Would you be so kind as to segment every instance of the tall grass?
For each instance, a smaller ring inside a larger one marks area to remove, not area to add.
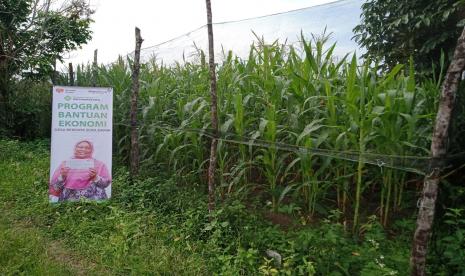
[[[265,148],[221,142],[218,148],[219,161],[218,174],[221,184],[219,193],[224,196],[239,192],[247,196],[261,195],[263,205],[269,202],[273,211],[277,212],[281,204],[292,203],[302,209],[309,221],[316,215],[337,207],[344,215],[344,220],[352,224],[355,230],[361,219],[361,213],[378,212],[382,223],[387,224],[393,213],[402,208],[407,199],[404,195],[407,182],[419,176],[408,172],[366,164],[371,153],[395,155],[426,155],[436,106],[435,101],[439,86],[416,83],[413,65],[398,65],[391,72],[382,73],[376,65],[361,61],[356,56],[336,57],[333,53],[335,45],[326,46],[324,39],[305,40],[303,36],[299,45],[285,45],[278,42],[266,43],[262,38],[252,45],[248,60],[242,60],[229,52],[218,68],[218,102],[221,132],[224,137],[234,139],[241,136],[244,141],[266,140],[270,146]],[[202,130],[210,128],[208,81],[208,69],[202,61],[195,63],[179,63],[169,66],[150,62],[141,68],[140,119],[143,123],[140,133],[142,164],[148,172],[154,167],[162,167],[179,176],[192,175],[200,181],[205,181],[205,167],[208,151],[209,138],[196,132],[179,131],[162,127],[167,126]],[[99,68],[98,85],[115,87],[115,147],[123,160],[127,160],[129,143],[128,112],[130,77],[128,62],[120,59],[117,63]],[[307,148],[333,150],[357,156],[348,162],[336,154],[329,157],[307,152],[286,152],[280,148],[281,143]],[[90,68],[78,68],[77,83],[82,86],[90,82]]]

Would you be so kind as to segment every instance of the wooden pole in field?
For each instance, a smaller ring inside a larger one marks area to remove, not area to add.
[[[216,78],[214,54],[214,50],[213,31],[212,21],[211,0],[206,0],[207,18],[208,39],[209,43],[209,58],[210,80],[211,109],[211,115],[212,127],[216,138],[218,134],[218,126],[217,103],[217,89]],[[217,159],[217,146],[218,140],[214,137],[211,142],[210,155],[209,165],[208,172],[208,208],[210,213],[214,210],[215,206],[215,175]]]
[[[139,165],[139,153],[138,136],[137,113],[139,86],[140,59],[140,51],[143,40],[141,36],[140,29],[136,27],[135,30],[135,42],[136,42],[134,58],[132,72],[132,86],[131,105],[130,114],[131,136],[130,164],[130,169],[132,177],[138,175]]]
[[[411,265],[411,275],[420,276],[425,275],[426,258],[429,239],[430,239],[434,216],[440,175],[444,165],[442,161],[446,155],[447,151],[448,132],[453,108],[454,108],[455,98],[459,83],[461,74],[465,67],[465,27],[461,35],[458,40],[453,59],[448,69],[442,88],[438,111],[432,138],[431,150],[432,158],[430,164],[430,170],[424,180],[422,195],[419,202],[419,209],[414,236],[410,263]]]
[[[70,86],[74,86],[74,76],[73,65],[70,61],[69,65],[68,70],[69,68],[69,84]]]
[[[98,59],[97,61],[98,53],[98,49],[95,49],[94,52],[94,58],[92,66],[92,86],[95,87],[96,87],[97,79],[97,73]]]

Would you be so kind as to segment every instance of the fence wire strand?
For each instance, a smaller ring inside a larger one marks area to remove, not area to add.
[[[193,133],[227,143],[252,147],[258,147],[296,153],[302,155],[312,155],[354,162],[361,162],[383,168],[388,168],[413,173],[425,176],[430,170],[430,165],[435,158],[428,156],[402,155],[394,154],[384,154],[368,152],[336,150],[332,150],[319,148],[311,148],[279,142],[275,142],[251,137],[243,136],[230,132],[224,132],[220,131],[218,135],[211,129],[206,128],[202,129],[179,127],[166,124],[152,124],[151,127],[162,130],[174,132],[182,132]],[[465,158],[465,152],[461,152],[456,154],[446,156],[438,160],[443,166],[443,177],[450,175],[459,169],[465,167],[465,164],[456,168],[452,165],[453,161],[459,161]],[[118,125],[129,126],[126,124],[120,124]]]

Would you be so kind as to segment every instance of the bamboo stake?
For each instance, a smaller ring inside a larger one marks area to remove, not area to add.
[[[213,30],[212,21],[211,2],[210,0],[206,0],[207,18],[208,37],[209,45],[209,56],[210,78],[211,102],[211,115],[212,127],[216,138],[218,135],[218,126],[217,103],[217,91],[216,78],[214,58],[214,51]],[[217,146],[218,140],[214,137],[211,142],[210,155],[210,159],[208,171],[208,208],[210,213],[214,210],[215,204],[215,175],[217,159]]]
[[[462,72],[465,66],[465,27],[461,35],[458,40],[453,59],[448,69],[442,88],[441,96],[433,134],[431,147],[432,159],[430,163],[430,172],[425,176],[421,200],[419,200],[419,210],[414,237],[410,263],[411,267],[411,275],[420,276],[425,275],[426,257],[428,244],[431,234],[431,230],[433,223],[436,202],[441,171],[443,167],[442,161],[447,152],[448,133],[452,111],[454,106],[455,98]]]
[[[131,107],[130,115],[131,133],[131,145],[130,164],[131,176],[135,176],[138,174],[139,166],[139,153],[138,136],[137,113],[137,108],[139,88],[140,57],[140,51],[143,40],[140,33],[140,29],[136,27],[135,30],[135,39],[136,43],[134,57],[132,73],[132,84]]]

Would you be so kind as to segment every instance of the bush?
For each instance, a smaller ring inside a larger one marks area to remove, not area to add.
[[[51,83],[25,80],[14,83],[11,88],[11,94],[9,95],[8,102],[2,104],[0,114],[0,137],[14,137],[22,139],[29,139],[50,137],[51,127]]]

